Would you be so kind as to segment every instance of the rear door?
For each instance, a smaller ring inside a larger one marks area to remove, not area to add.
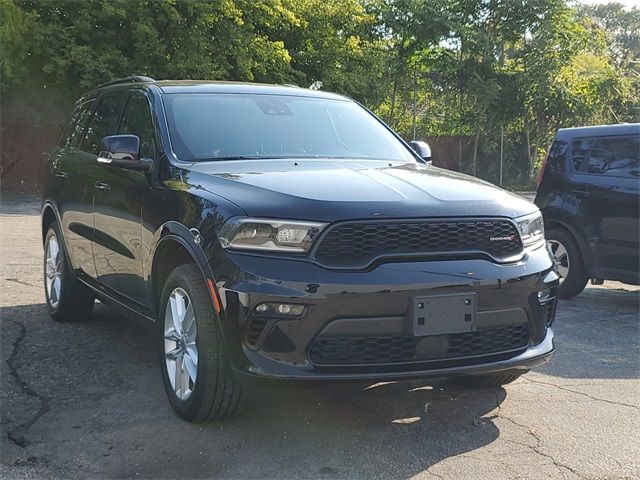
[[[573,170],[571,190],[584,211],[588,246],[593,255],[594,260],[591,274],[596,277],[620,279],[626,281],[633,281],[638,278],[640,235],[640,135],[605,136],[576,138],[571,143],[571,166]]]
[[[73,269],[95,278],[96,274],[93,260],[91,236],[93,232],[93,186],[91,182],[91,171],[94,167],[90,160],[86,158],[81,149],[81,145],[86,128],[96,104],[95,100],[90,100],[77,106],[72,114],[69,125],[52,157],[52,179],[50,197],[54,199],[60,216],[67,252]]]
[[[100,187],[96,189],[94,197],[95,231],[93,250],[96,268],[100,282],[111,290],[144,307],[148,307],[143,270],[144,247],[142,243],[142,208],[143,200],[150,190],[150,174],[116,167],[108,164],[100,164],[98,179]],[[156,159],[156,137],[149,102],[143,92],[132,92],[128,98],[117,133],[122,134],[133,134],[140,138],[140,157]]]

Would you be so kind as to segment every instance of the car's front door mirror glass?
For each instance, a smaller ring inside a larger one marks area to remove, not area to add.
[[[428,143],[421,141],[412,141],[408,143],[412,148],[425,162],[430,163],[431,161],[431,149]]]
[[[153,162],[149,159],[140,157],[140,140],[138,136],[134,135],[113,135],[102,138],[102,148],[97,159],[98,163],[105,164],[121,168],[128,169],[146,171],[150,169]]]

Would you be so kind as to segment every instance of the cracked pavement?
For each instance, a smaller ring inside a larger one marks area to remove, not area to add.
[[[190,425],[175,417],[164,395],[158,363],[159,354],[149,333],[98,303],[93,321],[81,324],[55,324],[46,314],[41,272],[42,252],[37,201],[4,197],[0,214],[0,313],[2,325],[0,476],[7,479],[48,478],[243,478],[520,479],[617,479],[640,478],[640,288],[612,282],[590,287],[576,299],[561,302],[556,323],[557,352],[552,361],[502,389],[465,390],[445,384],[429,384],[421,381],[297,388],[276,387],[259,391],[247,410],[238,418],[206,425]]]

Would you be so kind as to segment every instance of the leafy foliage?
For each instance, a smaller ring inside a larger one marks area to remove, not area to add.
[[[3,105],[15,98],[32,99],[63,97],[67,103],[84,91],[111,79],[136,74],[162,78],[232,80],[311,85],[347,94],[365,103],[407,138],[452,139],[442,155],[450,156],[448,165],[496,181],[500,143],[509,180],[528,183],[556,128],[593,123],[639,120],[640,109],[640,9],[626,9],[621,5],[575,6],[567,0],[153,0],[0,0],[0,53]]]

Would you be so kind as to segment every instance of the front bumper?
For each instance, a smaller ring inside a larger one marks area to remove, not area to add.
[[[366,380],[412,378],[436,378],[532,368],[546,361],[554,350],[551,325],[555,311],[555,298],[541,305],[537,292],[557,289],[558,278],[552,268],[552,261],[544,247],[528,252],[521,261],[506,265],[480,259],[399,262],[382,264],[369,271],[334,271],[300,260],[220,251],[211,263],[220,291],[224,310],[221,316],[221,324],[228,355],[237,374],[257,378],[300,380]],[[475,293],[477,297],[477,331],[521,325],[526,327],[526,341],[515,348],[504,348],[493,351],[469,351],[461,356],[421,357],[405,361],[377,359],[352,363],[320,363],[310,354],[315,342],[330,334],[356,337],[411,338],[410,304],[417,295]],[[304,304],[307,308],[304,318],[263,318],[258,322],[254,307],[265,302]]]

